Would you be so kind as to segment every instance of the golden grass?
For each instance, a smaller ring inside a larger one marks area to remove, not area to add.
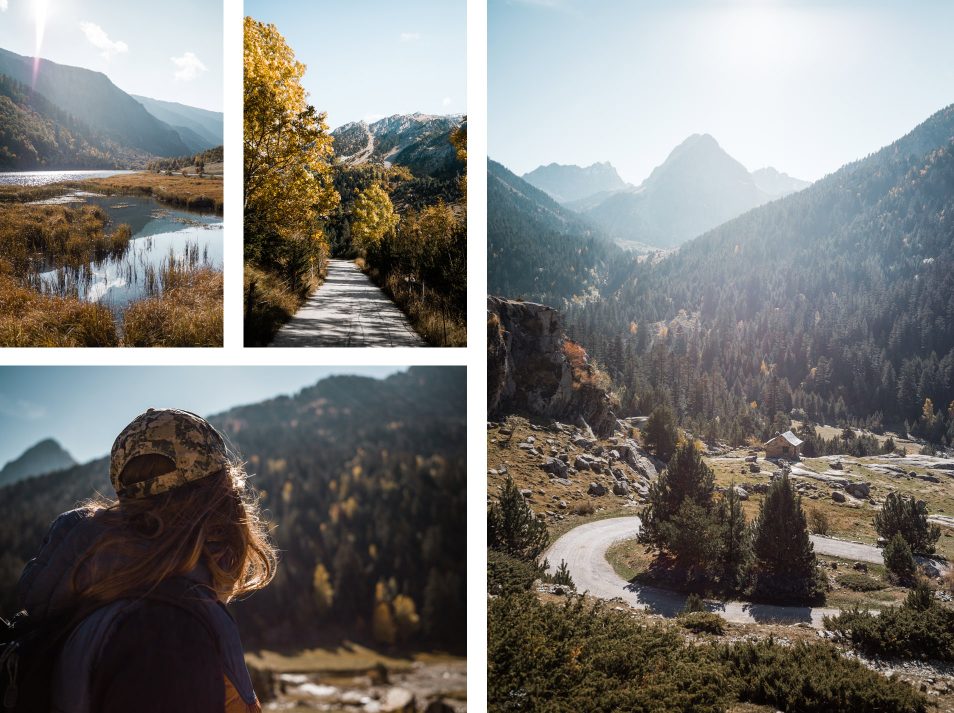
[[[114,319],[108,308],[71,297],[54,297],[41,294],[31,288],[22,286],[10,274],[0,274],[0,347],[109,347],[119,345]]]
[[[69,266],[76,267],[113,255],[120,255],[127,249],[131,234],[129,226],[122,223],[110,233],[106,232],[108,217],[105,210],[95,205],[68,206],[64,205],[32,205],[0,203],[0,258],[8,263],[20,274],[28,274],[41,266],[45,268]]]
[[[246,262],[244,276],[244,346],[267,346],[281,327],[299,310],[309,295],[318,285],[309,285],[307,289],[297,291],[290,289],[288,283],[279,276]]]
[[[408,318],[412,326],[431,346],[458,347],[466,346],[467,336],[466,323],[464,319],[454,315],[441,304],[440,296],[432,291],[425,290],[422,296],[420,286],[405,281],[401,275],[391,273],[385,279],[376,268],[367,269],[367,265],[357,265],[391,298]]]
[[[131,304],[124,313],[123,342],[125,346],[142,347],[219,347],[223,345],[223,274],[206,266],[195,268],[172,260],[163,267],[162,273],[153,289],[155,295]]]
[[[223,211],[223,181],[221,177],[205,177],[174,175],[165,175],[148,172],[139,172],[77,182],[68,184],[74,187],[110,194],[150,196],[164,203],[196,210],[214,211],[220,215]]]

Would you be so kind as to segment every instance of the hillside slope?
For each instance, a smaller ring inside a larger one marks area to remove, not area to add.
[[[74,466],[76,462],[70,454],[56,441],[52,439],[44,439],[29,448],[18,457],[6,463],[0,471],[0,486],[7,485],[30,477],[44,474]]]
[[[622,265],[628,263],[631,258],[578,215],[560,205],[546,194],[512,173],[500,164],[490,160],[488,166],[488,288],[490,294],[559,304],[562,300],[606,288]]]
[[[185,155],[189,151],[173,128],[153,116],[137,101],[114,85],[106,75],[86,69],[58,64],[41,58],[38,62],[34,84],[34,59],[0,49],[0,73],[32,87],[53,104],[116,143],[159,156]]]

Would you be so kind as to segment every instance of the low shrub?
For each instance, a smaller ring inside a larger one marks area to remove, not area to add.
[[[927,699],[905,682],[883,676],[844,656],[830,642],[783,646],[775,641],[690,644],[675,625],[642,622],[628,614],[608,610],[601,604],[592,604],[575,597],[562,604],[542,604],[531,592],[492,599],[488,612],[488,709],[492,711],[650,711],[662,713],[723,711],[738,703],[767,705],[782,710],[809,713],[874,713],[879,712],[924,713]]]
[[[899,607],[889,607],[876,614],[856,608],[843,611],[836,617],[825,617],[824,626],[849,642],[853,647],[866,654],[886,657],[909,658],[927,657],[944,661],[954,661],[954,610],[932,601],[926,608],[920,608],[924,603],[907,602]]]
[[[541,576],[540,568],[534,563],[514,557],[504,552],[488,549],[488,566],[487,570],[488,584],[488,594],[502,596],[528,591],[532,586],[534,581]]]
[[[545,582],[560,585],[571,588],[575,590],[575,584],[570,573],[567,565],[565,561],[561,559],[560,564],[552,574],[546,571],[543,572],[542,577]]]
[[[868,592],[880,590],[885,588],[885,583],[866,574],[858,572],[848,572],[838,576],[837,581],[840,585],[851,590],[861,592]]]
[[[727,664],[740,701],[773,706],[778,709],[803,713],[879,713],[886,711],[901,713],[923,713],[926,709],[926,699],[907,684],[893,678],[887,678],[867,668],[856,660],[844,658],[831,644],[798,642],[786,647],[770,639],[756,643],[740,642],[721,648],[721,657]]]
[[[586,500],[577,503],[572,506],[571,511],[573,514],[583,516],[592,515],[595,511],[595,507],[591,501]]]
[[[703,611],[696,611],[680,614],[677,620],[680,626],[697,634],[709,634],[720,636],[725,633],[725,622],[722,617],[715,613]]]
[[[287,283],[274,273],[266,271],[246,262],[244,280],[244,346],[267,346],[281,327],[298,311],[306,299],[312,288],[292,290]]]

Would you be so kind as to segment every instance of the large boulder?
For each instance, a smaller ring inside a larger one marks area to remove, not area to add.
[[[611,436],[616,426],[615,401],[600,384],[597,372],[582,347],[566,338],[558,311],[544,305],[488,297],[488,372],[488,411],[491,417],[514,413],[518,413],[576,423],[602,438]]]
[[[848,493],[854,497],[860,499],[867,499],[870,495],[870,484],[866,482],[851,482],[846,485],[845,488]]]
[[[541,466],[544,471],[557,478],[566,478],[569,467],[567,463],[558,458],[548,458],[545,463]]]
[[[601,496],[605,495],[607,491],[605,487],[601,484],[594,482],[590,482],[588,489],[588,494],[594,496]]]

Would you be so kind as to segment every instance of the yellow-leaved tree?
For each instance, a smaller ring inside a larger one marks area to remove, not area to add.
[[[244,202],[246,258],[266,268],[296,272],[322,254],[324,239],[319,218],[327,215],[339,202],[332,175],[333,139],[328,132],[326,116],[308,103],[308,95],[300,83],[307,67],[295,59],[294,53],[274,26],[246,17],[244,24]],[[293,281],[301,276],[288,274]]]
[[[354,202],[351,224],[352,244],[360,250],[367,250],[379,246],[382,240],[393,232],[400,220],[387,193],[378,183],[369,186],[357,195]]]

